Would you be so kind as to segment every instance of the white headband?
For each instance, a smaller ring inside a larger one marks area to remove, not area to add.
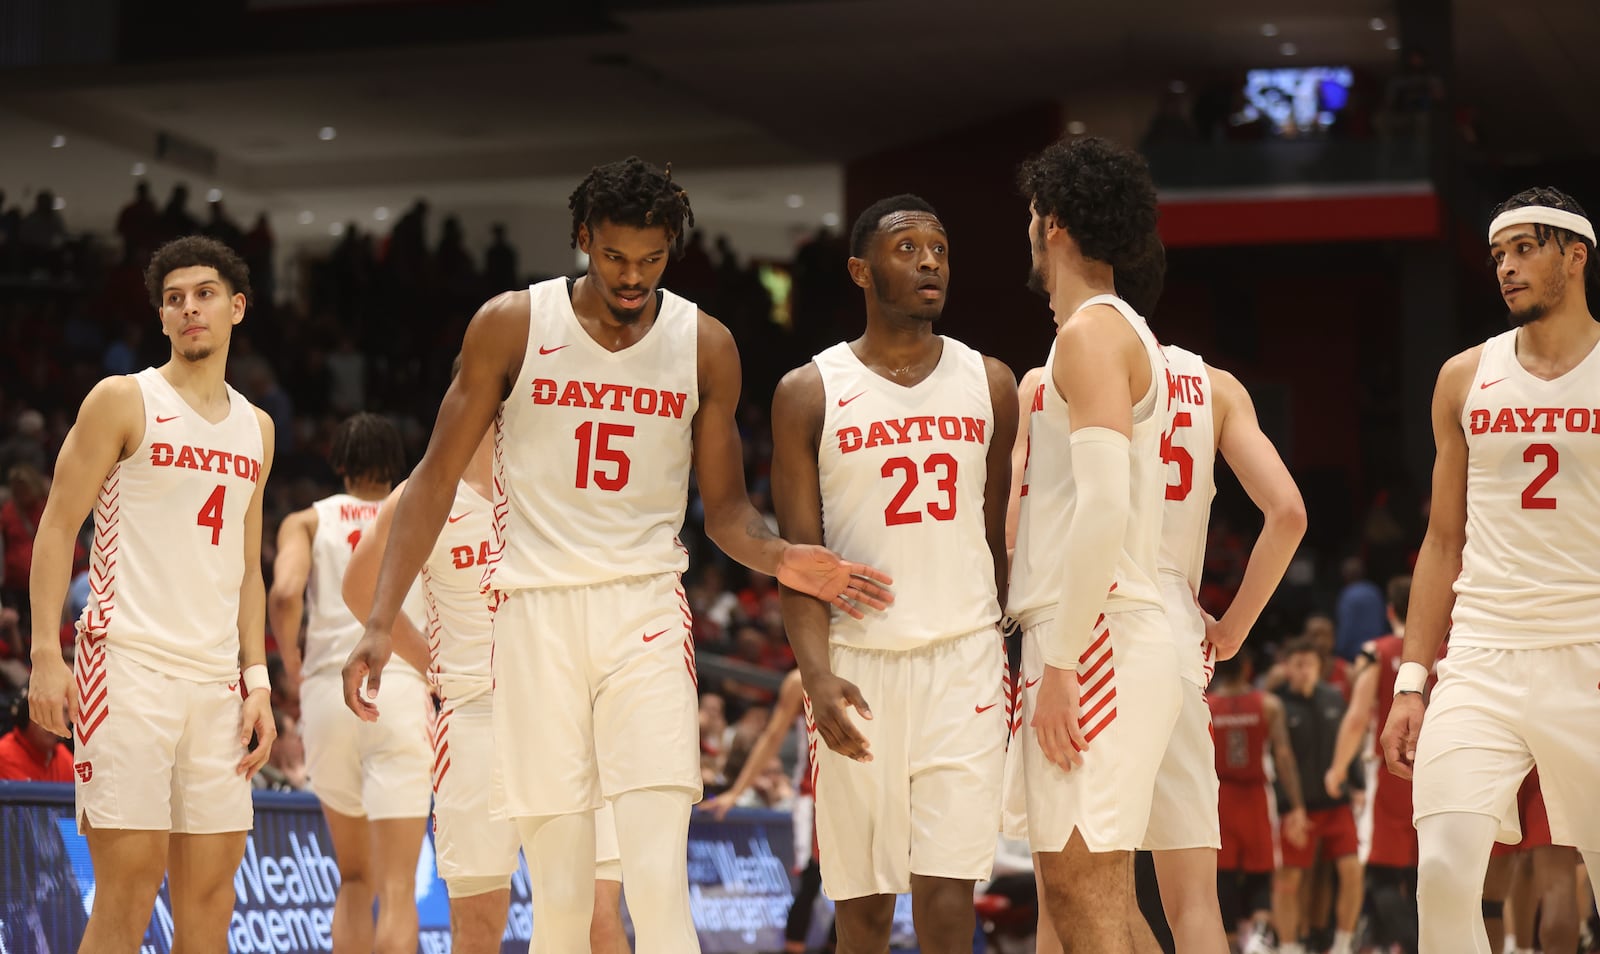
[[[1566,229],[1588,239],[1592,246],[1596,243],[1596,233],[1588,218],[1566,211],[1546,206],[1527,206],[1509,210],[1502,213],[1493,220],[1489,228],[1488,239],[1492,243],[1496,233],[1509,226],[1519,224],[1539,224]]]

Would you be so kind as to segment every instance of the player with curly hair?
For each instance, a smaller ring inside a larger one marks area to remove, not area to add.
[[[1600,482],[1600,447],[1594,423],[1600,402],[1600,327],[1593,319],[1596,229],[1577,202],[1554,188],[1518,192],[1495,209],[1485,237],[1510,329],[1444,362],[1431,406],[1436,446],[1429,524],[1413,575],[1403,652],[1381,745],[1391,773],[1413,780],[1413,813],[1418,843],[1417,898],[1420,954],[1490,951],[1480,920],[1483,883],[1494,842],[1518,840],[1517,794],[1525,775],[1537,766],[1553,844],[1579,847],[1592,881],[1600,888],[1600,814],[1594,810],[1594,793],[1600,786],[1600,753],[1592,734],[1600,718],[1600,645],[1594,622],[1600,614]],[[1425,695],[1426,682],[1448,631],[1448,655],[1437,663],[1437,684]]]
[[[690,809],[701,793],[695,667],[688,608],[680,580],[688,555],[678,541],[692,470],[704,502],[706,533],[730,557],[849,612],[886,606],[888,577],[817,546],[793,546],[773,533],[747,496],[736,416],[740,387],[739,356],[730,331],[691,302],[656,287],[692,216],[687,194],[668,171],[632,158],[594,168],[572,195],[573,244],[589,256],[587,272],[577,280],[555,279],[494,297],[475,315],[464,337],[461,369],[445,395],[428,450],[397,503],[366,632],[345,667],[345,702],[368,719],[378,714],[359,686],[376,682],[391,651],[391,625],[449,513],[459,480],[485,431],[494,424],[493,523],[483,583],[494,605],[493,724],[506,813],[517,825],[532,876],[536,953],[569,954],[588,945],[595,855],[594,810],[607,800],[613,807],[625,885],[640,954],[697,952],[684,862]]]
[[[1135,940],[1154,943],[1133,902],[1132,855],[1146,834],[1155,779],[1180,708],[1179,668],[1157,576],[1166,476],[1161,447],[1171,419],[1162,351],[1143,318],[1115,292],[1115,262],[1131,261],[1143,252],[1156,223],[1156,196],[1145,162],[1134,153],[1096,137],[1059,142],[1022,165],[1018,183],[1031,208],[1032,288],[1048,296],[1059,332],[1027,414],[1029,438],[1008,608],[1023,630],[1023,715],[1011,758],[1020,758],[1029,836],[1052,921],[1072,948],[1114,954],[1134,951]]]

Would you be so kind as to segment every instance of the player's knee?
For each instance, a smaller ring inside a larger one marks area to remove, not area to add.
[[[1417,872],[1417,893],[1419,898],[1441,898],[1449,896],[1465,897],[1482,896],[1482,875],[1480,871],[1475,877],[1452,859],[1444,856],[1424,856],[1419,861]]]
[[[1273,880],[1274,892],[1280,896],[1294,896],[1298,895],[1303,881],[1304,869],[1296,868],[1282,868],[1277,871]]]
[[[850,899],[836,903],[835,914],[840,930],[855,936],[888,937],[893,925],[894,901],[893,896],[876,895],[860,898]]]
[[[972,923],[976,916],[973,900],[973,886],[971,881],[940,878],[917,878],[913,884],[914,897],[920,895],[913,907],[919,920],[925,922],[926,929],[939,933],[964,930],[970,934]]]

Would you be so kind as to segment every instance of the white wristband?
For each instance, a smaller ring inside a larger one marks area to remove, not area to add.
[[[1425,687],[1429,674],[1428,668],[1420,663],[1410,661],[1402,663],[1395,677],[1394,690],[1396,695],[1405,692],[1421,693]]]
[[[261,663],[246,667],[242,672],[242,678],[247,694],[258,689],[270,689],[270,680],[267,667]]]

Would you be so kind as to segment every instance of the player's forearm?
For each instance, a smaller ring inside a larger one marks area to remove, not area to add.
[[[1061,541],[1063,559],[1055,620],[1041,646],[1044,663],[1059,669],[1075,669],[1091,641],[1098,616],[1103,612],[1126,532],[1131,507],[1127,439],[1104,441],[1096,438],[1082,439],[1082,430],[1073,436],[1072,459],[1078,492]]]
[[[1306,517],[1303,505],[1284,505],[1266,510],[1263,529],[1251,551],[1239,589],[1220,621],[1225,631],[1235,634],[1247,634],[1255,624],[1279,585],[1305,533]]]
[[[420,673],[426,674],[431,666],[431,653],[425,636],[406,614],[403,613],[396,617],[391,633],[393,652],[400,657]]]
[[[303,589],[275,585],[265,600],[268,620],[275,638],[279,653],[289,673],[298,673],[301,667],[302,658],[299,646],[304,606]]]
[[[724,794],[736,798],[744,793],[752,785],[763,769],[779,752],[786,727],[773,718],[750,751],[738,777],[727,789]]]
[[[783,554],[788,545],[771,527],[761,513],[745,499],[742,506],[736,503],[718,508],[714,513],[708,511],[706,523],[707,536],[729,557],[742,565],[776,578]]]
[[[1371,716],[1370,707],[1352,703],[1341,724],[1336,740],[1334,753],[1331,765],[1341,769],[1349,766],[1355,757],[1366,734],[1367,724]]]
[[[387,544],[385,548],[372,598],[368,625],[391,630],[400,614],[401,607],[411,587],[416,580],[445,522],[455,492],[456,480],[447,481],[433,472],[437,469],[425,458],[410,478],[396,505]]]
[[[32,616],[32,657],[36,664],[40,659],[61,658],[60,627],[70,580],[74,533],[42,524],[36,530],[29,580],[30,600]]]
[[[829,647],[830,612],[827,605],[812,597],[780,586],[780,598],[785,628],[804,684],[811,684],[815,679],[832,675]]]
[[[1414,572],[1404,638],[1404,662],[1418,662],[1431,669],[1449,629],[1449,623],[1455,600],[1453,585],[1462,570],[1461,548],[1446,541],[1437,540],[1430,533],[1421,548]]]
[[[1292,750],[1285,744],[1275,744],[1274,749],[1274,764],[1279,782],[1290,805],[1292,810],[1304,810],[1305,802],[1301,780]]]
[[[264,620],[266,601],[266,593],[263,577],[258,565],[247,569],[241,586],[238,619],[239,641],[239,659],[241,670],[253,665],[264,665],[266,661]]]

